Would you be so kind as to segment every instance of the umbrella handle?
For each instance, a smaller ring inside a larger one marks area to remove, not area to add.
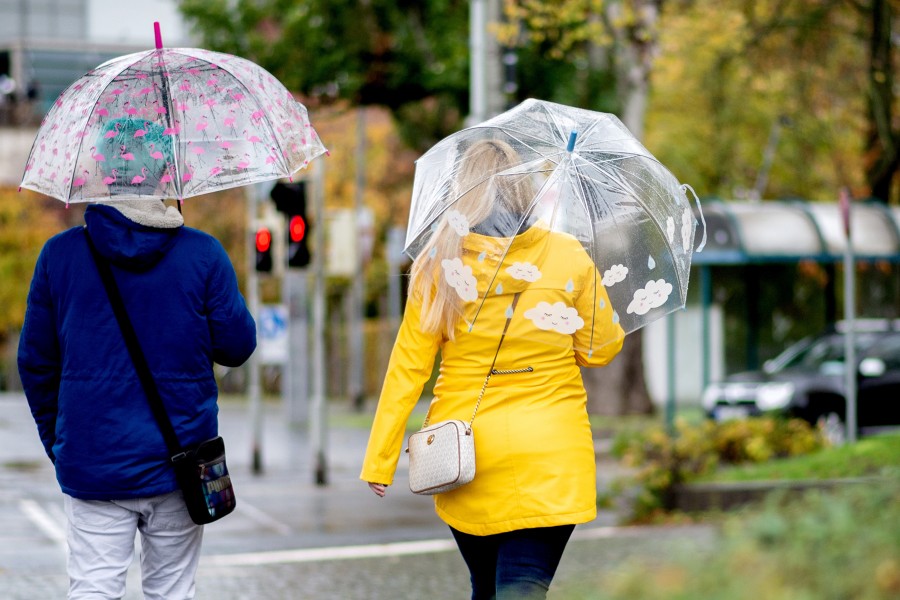
[[[698,211],[700,220],[703,227],[703,235],[699,247],[695,248],[695,252],[701,252],[705,247],[707,240],[707,227],[700,203],[695,191],[689,184],[682,184],[681,187],[684,192],[690,191],[694,198]]]

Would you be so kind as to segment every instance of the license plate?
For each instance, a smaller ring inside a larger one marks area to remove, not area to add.
[[[716,421],[724,421],[736,419],[746,419],[749,415],[749,411],[746,407],[740,406],[720,406],[715,409]]]

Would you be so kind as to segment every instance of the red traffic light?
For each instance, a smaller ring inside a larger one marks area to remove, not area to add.
[[[306,224],[302,216],[296,215],[290,219],[289,226],[290,242],[300,242],[304,238],[306,231]]]
[[[265,252],[270,249],[272,241],[272,235],[268,228],[262,227],[256,231],[256,248],[258,252]]]

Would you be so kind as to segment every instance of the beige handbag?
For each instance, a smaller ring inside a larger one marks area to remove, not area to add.
[[[461,420],[448,420],[429,425],[430,406],[421,430],[410,435],[406,452],[409,456],[409,487],[413,493],[421,495],[431,495],[448,492],[471,482],[475,475],[475,446],[472,425],[489,381],[492,375],[528,372],[533,372],[532,367],[510,370],[501,370],[493,369],[519,296],[520,295],[516,293],[490,369],[479,394],[473,413],[468,423]]]
[[[470,482],[475,477],[475,459],[474,436],[470,425],[460,420],[447,420],[426,427],[410,436],[408,441],[409,465],[409,487],[414,494],[431,495],[447,492]]]

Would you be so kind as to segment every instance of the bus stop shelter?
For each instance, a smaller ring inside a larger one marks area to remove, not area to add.
[[[713,282],[711,268],[719,266],[738,266],[797,263],[804,261],[814,261],[832,269],[843,260],[848,247],[843,218],[838,202],[776,201],[739,202],[735,201],[706,200],[702,207],[707,227],[708,243],[703,251],[694,255],[693,263],[700,288],[702,363],[702,384],[704,388],[710,381],[710,308],[713,303]],[[851,202],[850,219],[851,245],[856,265],[866,262],[884,261],[889,264],[894,287],[893,294],[894,317],[900,317],[900,207],[886,205],[877,201]],[[766,284],[761,270],[745,281],[747,300],[748,368],[758,368],[757,346],[760,320],[759,303],[755,301],[761,286]],[[837,298],[840,294],[832,276],[825,291],[825,321],[832,322],[843,316],[837,313]]]

